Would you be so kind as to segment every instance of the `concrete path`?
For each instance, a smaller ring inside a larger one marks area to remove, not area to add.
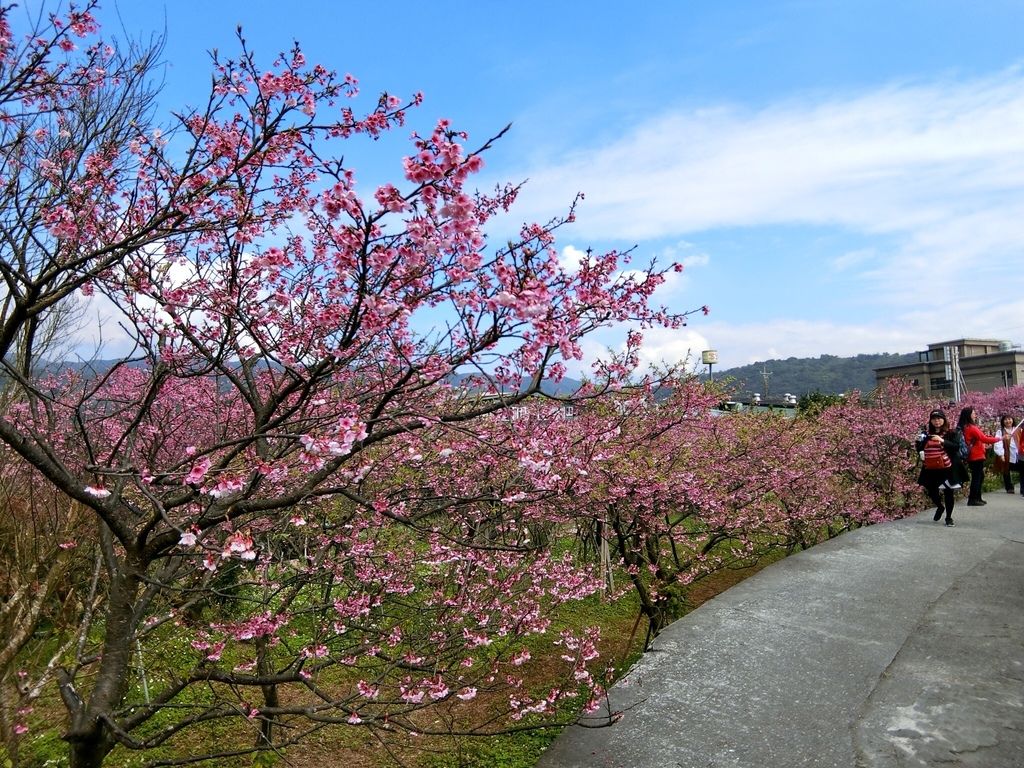
[[[958,500],[953,529],[932,521],[932,509],[911,518],[861,529],[778,562],[722,594],[664,630],[653,647],[610,692],[611,709],[623,712],[620,722],[606,728],[568,728],[542,757],[537,768],[907,768],[925,766],[1004,768],[1024,767],[1024,498],[1000,492],[986,493],[987,507],[968,507]]]

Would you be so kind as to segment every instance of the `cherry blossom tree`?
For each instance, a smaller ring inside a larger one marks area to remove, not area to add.
[[[636,593],[649,640],[684,611],[689,585],[727,569],[752,565],[771,551],[804,548],[854,527],[900,517],[918,509],[921,497],[914,485],[913,437],[921,405],[904,384],[893,383],[867,400],[857,394],[807,416],[791,419],[777,413],[744,412],[713,417],[710,408],[720,397],[691,380],[681,379],[618,399],[616,409],[589,409],[580,417],[591,422],[576,433],[601,437],[592,444],[563,440],[560,444],[581,451],[574,462],[559,458],[560,467],[583,466],[582,476],[573,485],[573,515],[586,531],[582,540],[606,544]]]
[[[83,306],[76,296],[75,264],[62,264],[49,249],[50,233],[45,223],[51,204],[63,199],[80,208],[89,206],[89,193],[73,171],[93,153],[129,140],[147,122],[154,92],[145,81],[159,51],[159,41],[117,49],[94,44],[73,58],[68,56],[94,27],[90,14],[72,9],[65,17],[48,19],[41,11],[33,34],[19,43],[7,22],[14,8],[5,8],[0,16],[0,166],[3,230],[0,329],[4,371],[0,379],[0,409],[25,400],[25,384],[45,373],[45,366],[67,355],[73,333],[82,318]],[[89,528],[85,509],[56,488],[6,445],[0,457],[0,492],[3,498],[1,563],[3,604],[0,608],[0,733],[11,764],[18,765],[17,743],[26,730],[32,706],[57,672],[57,663],[76,638],[76,628],[93,607],[88,595],[89,576],[92,547],[77,545]],[[41,625],[49,626],[52,644],[32,644]],[[97,265],[109,257],[96,251]],[[66,172],[54,172],[58,163]]]
[[[843,403],[834,405],[824,411],[818,421],[831,436],[831,450],[837,469],[837,479],[844,484],[849,495],[844,518],[856,524],[872,523],[904,516],[916,508],[920,497],[920,490],[916,484],[917,471],[914,441],[929,407],[922,404],[911,386],[904,381],[887,382],[867,397],[855,392]]]
[[[961,405],[970,405],[978,409],[980,418],[992,422],[993,426],[989,428],[991,432],[998,428],[998,419],[1001,414],[1008,414],[1014,416],[1015,421],[1019,421],[1024,413],[1024,386],[1019,385],[1011,387],[1001,387],[990,393],[972,392],[965,393]],[[951,413],[952,421],[956,420],[957,413]],[[947,409],[948,413],[954,409]]]
[[[57,669],[73,768],[99,767],[114,749],[143,750],[188,741],[194,728],[230,719],[250,735],[188,754],[185,761],[282,748],[329,724],[424,733],[434,728],[419,710],[487,695],[511,721],[550,715],[561,700],[597,692],[595,634],[555,633],[563,675],[536,692],[523,686],[532,643],[550,635],[550,611],[599,587],[592,572],[542,544],[563,522],[543,500],[561,492],[549,433],[525,440],[498,417],[564,377],[566,361],[581,359],[580,339],[606,324],[679,326],[686,316],[649,305],[665,271],[626,265],[630,254],[594,256],[570,273],[557,262],[553,232],[573,215],[522,227],[518,236],[494,248],[485,230],[517,197],[515,185],[480,194],[468,186],[492,140],[475,147],[445,119],[413,141],[399,180],[360,194],[349,148],[404,124],[419,95],[404,100],[386,93],[362,116],[347,104],[358,92],[356,80],[307,63],[297,44],[264,68],[242,39],[236,59],[214,58],[212,87],[206,99],[161,128],[153,120],[152,69],[159,46],[118,48],[98,40],[92,5],[44,17],[24,36],[12,28],[9,8],[0,11],[0,143],[4,147],[1,352],[10,399],[0,418],[0,438],[11,455],[94,521],[99,611],[79,600],[82,630]],[[38,374],[40,323],[79,296],[103,296],[119,309],[133,351],[110,364]],[[642,335],[631,332],[623,355],[599,366],[581,398],[596,398],[631,374]]]

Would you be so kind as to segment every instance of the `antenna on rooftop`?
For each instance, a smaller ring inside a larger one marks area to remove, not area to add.
[[[959,402],[963,394],[966,390],[966,386],[960,365],[959,358],[959,348],[955,346],[945,346],[943,348],[945,363],[945,379],[952,382],[954,402]]]

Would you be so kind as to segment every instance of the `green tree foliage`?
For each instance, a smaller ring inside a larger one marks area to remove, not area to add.
[[[830,406],[842,404],[846,398],[842,395],[828,394],[815,390],[816,391],[800,396],[797,405],[798,413],[803,416],[816,417]]]
[[[815,358],[799,358],[793,357],[783,360],[770,360],[732,368],[715,373],[716,379],[728,377],[735,382],[736,396],[744,400],[754,392],[773,398],[784,393],[791,393],[800,396],[815,392],[823,394],[839,394],[852,391],[870,392],[876,385],[874,370],[880,367],[910,363],[916,361],[916,353],[888,354],[862,354],[852,357],[841,357],[825,354]],[[763,370],[769,371],[767,393],[764,385]]]

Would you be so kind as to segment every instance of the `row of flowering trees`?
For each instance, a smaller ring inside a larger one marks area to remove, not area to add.
[[[953,423],[956,419],[958,414],[957,407],[971,406],[977,409],[981,420],[981,427],[990,434],[999,428],[999,416],[1004,415],[1013,416],[1015,424],[1024,419],[1024,385],[1017,385],[998,389],[990,393],[969,392],[964,395],[961,403],[949,407],[945,410]]]
[[[804,548],[852,527],[899,517],[918,508],[911,437],[920,420],[921,401],[904,385],[895,383],[866,400],[855,394],[811,417],[790,418],[769,411],[713,416],[719,394],[692,380],[679,380],[670,388],[622,396],[603,409],[592,409],[585,414],[586,428],[573,431],[585,458],[581,471],[567,487],[571,492],[561,507],[581,531],[581,539],[605,546],[635,592],[651,638],[680,613],[680,600],[689,584],[722,570],[754,563],[770,551]],[[574,463],[561,459],[559,467],[571,467]]]
[[[150,75],[159,48],[104,44],[89,6],[42,18],[26,35],[11,28],[9,8],[0,10],[0,147],[3,409],[0,415],[3,581],[0,726],[12,764],[24,739],[52,725],[57,692],[71,767],[92,768],[127,750],[189,762],[285,748],[326,727],[361,727],[377,733],[450,733],[464,727],[431,715],[441,706],[480,707],[486,717],[464,728],[475,733],[558,716],[568,701],[594,706],[604,680],[596,630],[554,630],[559,608],[626,578],[654,634],[673,616],[671,600],[681,585],[755,556],[763,546],[806,546],[835,529],[895,516],[908,510],[908,395],[895,389],[870,405],[854,400],[809,420],[709,416],[714,394],[674,371],[637,375],[638,331],[629,334],[624,351],[596,364],[588,383],[554,403],[541,386],[560,381],[586,335],[607,324],[677,327],[686,316],[650,304],[664,269],[627,267],[627,254],[594,255],[572,272],[559,266],[552,234],[567,218],[521,228],[519,236],[496,247],[487,242],[487,224],[513,204],[515,186],[481,195],[468,186],[491,142],[473,148],[446,120],[413,139],[398,181],[361,193],[341,148],[401,126],[418,101],[383,94],[363,116],[347,105],[357,81],[308,64],[297,46],[263,69],[243,44],[235,60],[215,59],[211,93],[168,125],[155,123]],[[53,319],[82,295],[102,296],[118,308],[133,351],[108,364],[57,369],[46,365]],[[193,733],[213,727],[232,735],[197,751]],[[543,655],[543,685],[530,672]]]
[[[197,759],[212,752],[188,750],[196,729],[228,718],[238,723],[225,755],[290,745],[331,723],[401,734],[487,733],[520,723],[571,719],[561,701],[597,702],[608,661],[598,656],[598,627],[578,634],[550,630],[560,606],[608,588],[593,537],[611,553],[604,566],[622,582],[607,599],[618,599],[622,587],[635,594],[651,636],[675,616],[686,585],[726,568],[754,562],[772,548],[801,547],[850,527],[903,514],[918,507],[911,485],[909,439],[921,405],[895,388],[870,404],[853,399],[812,419],[789,419],[773,414],[710,415],[717,395],[691,379],[677,379],[668,388],[641,387],[577,405],[568,419],[563,406],[536,399],[482,416],[470,428],[435,425],[397,438],[387,451],[362,450],[350,490],[323,503],[310,500],[244,525],[183,526],[159,570],[149,579],[124,669],[122,700],[103,718],[116,726],[116,745],[142,751],[171,747]],[[54,629],[24,644],[19,661],[31,671],[16,680],[24,693],[14,724],[27,729],[34,719],[26,710],[57,671],[85,694],[101,659],[112,589],[100,539],[82,530],[50,548],[63,559],[38,564],[48,574],[77,570],[79,586],[49,599],[47,622]],[[480,698],[487,716],[436,723],[434,707],[469,704]],[[182,423],[163,415],[161,440],[183,429]],[[52,536],[82,517],[52,515]],[[4,474],[14,489],[31,487],[31,481],[10,470]],[[445,389],[448,398],[465,399],[467,393]],[[545,665],[540,685],[533,662]],[[354,494],[375,500],[362,506]]]

